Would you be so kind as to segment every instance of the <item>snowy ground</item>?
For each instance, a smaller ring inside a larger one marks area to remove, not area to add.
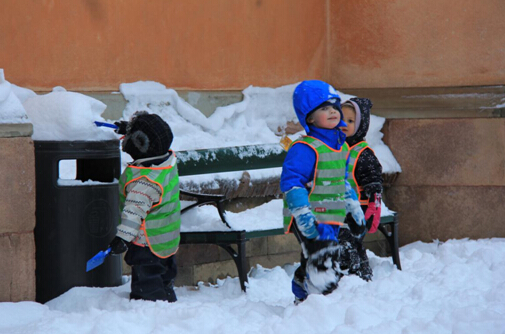
[[[128,301],[129,277],[125,277],[125,284],[116,288],[75,288],[44,305],[33,302],[0,303],[0,333],[10,334],[33,333],[47,334],[164,333],[273,333],[277,334],[288,333],[364,333],[368,334],[453,333],[505,333],[505,239],[481,240],[453,240],[443,243],[414,243],[401,248],[402,271],[398,271],[389,258],[382,258],[369,253],[374,275],[373,281],[367,283],[356,277],[344,277],[336,291],[326,296],[312,295],[302,304],[295,307],[290,289],[293,265],[268,269],[258,267],[250,271],[248,293],[241,292],[238,278],[228,278],[213,286],[201,284],[197,288],[177,287],[178,302],[171,304],[162,302]]]

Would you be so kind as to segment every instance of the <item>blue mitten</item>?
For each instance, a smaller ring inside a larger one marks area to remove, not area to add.
[[[321,223],[317,225],[317,229],[319,233],[319,237],[316,239],[321,240],[331,240],[338,241],[338,237],[339,231],[340,226],[330,225]]]
[[[356,193],[347,180],[345,181],[346,187],[345,197],[346,205],[346,212],[351,214],[356,224],[360,227],[366,227],[366,222],[364,214],[358,199]]]
[[[285,197],[288,207],[296,222],[298,228],[304,237],[308,239],[312,239],[316,238],[319,234],[316,228],[316,220],[310,208],[310,205],[308,199],[308,192],[305,188],[295,187],[285,193]]]

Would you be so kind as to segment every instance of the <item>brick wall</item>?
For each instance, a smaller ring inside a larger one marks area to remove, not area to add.
[[[34,147],[31,138],[31,125],[11,124],[0,124],[0,189],[0,238],[0,302],[13,302],[25,300],[35,300],[35,245],[33,232],[35,225],[35,178]]]

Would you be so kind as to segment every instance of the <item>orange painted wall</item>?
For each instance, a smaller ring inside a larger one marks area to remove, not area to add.
[[[427,87],[454,86],[498,85],[505,84],[505,0],[354,0],[350,1],[338,0],[330,2],[332,15],[330,34],[331,45],[330,58],[330,81],[339,88]]]
[[[249,85],[264,86],[277,86],[293,83],[307,77],[322,77],[326,68],[325,60],[327,56],[326,24],[327,1],[283,0],[186,0],[182,1],[160,0],[3,0],[0,12],[0,68],[4,68],[6,79],[16,84],[36,90],[48,90],[57,85],[74,90],[117,90],[120,83],[142,80],[153,80],[164,84],[168,87],[183,89],[243,89]]]
[[[214,90],[240,90],[250,85],[275,87],[310,78],[325,79],[339,88],[421,87],[448,86],[496,85],[505,83],[505,0],[219,0],[2,0],[0,14],[0,66],[10,82],[39,91],[46,91],[57,85],[80,91],[117,90],[120,83],[142,80],[153,80],[177,89]]]

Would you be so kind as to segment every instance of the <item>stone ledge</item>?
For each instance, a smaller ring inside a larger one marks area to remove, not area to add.
[[[344,93],[357,96],[370,98],[374,104],[372,114],[386,118],[420,118],[505,117],[505,107],[496,108],[497,105],[501,105],[505,95],[505,86],[497,85],[493,86],[445,87],[386,88],[344,89]],[[208,117],[219,107],[241,102],[243,98],[242,91],[200,91],[178,90],[178,95],[199,110]],[[127,103],[122,94],[113,94],[113,92],[81,92],[107,104],[107,108],[102,116],[106,119],[116,120],[122,117],[122,113]]]
[[[0,123],[0,138],[23,137],[30,137],[33,133],[33,125],[30,123]]]
[[[237,103],[243,100],[243,96],[242,91],[207,91],[185,90],[177,90],[178,95],[194,107],[200,110],[204,115],[208,117],[219,107]],[[109,91],[85,91],[80,93],[90,96],[108,105],[102,115],[103,118],[113,120],[118,120],[123,116],[123,112],[128,102],[121,93]]]
[[[26,233],[6,234],[0,235],[0,254],[3,254],[0,258],[0,266],[2,269],[0,272],[0,302],[35,301],[35,244],[33,232]]]
[[[269,247],[269,243],[270,241],[266,238],[251,238],[246,244],[246,257],[250,258],[249,257],[257,255],[266,255],[268,252]]]
[[[17,232],[22,233],[26,231],[33,231],[35,224],[35,203],[36,191],[35,172],[34,151],[33,140],[29,137],[17,137],[15,138],[0,138],[0,169],[2,172],[0,175],[0,184],[3,190],[8,190],[0,192],[0,215],[2,218],[0,225],[0,233],[12,233]]]
[[[268,268],[273,268],[277,266],[282,266],[286,264],[292,264],[300,261],[300,250],[279,254],[270,254],[266,256],[258,256],[249,258],[250,267],[254,267],[259,264],[263,267]]]
[[[190,265],[191,266],[179,266],[179,264],[177,268],[178,270],[177,275],[175,280],[174,285],[178,287],[183,286],[196,286],[198,283],[194,281],[194,266]]]
[[[388,144],[401,167],[402,171],[393,186],[441,186],[459,185],[464,186],[505,186],[505,175],[504,171],[505,161],[505,118],[468,118],[466,119],[444,119],[392,120],[388,121]]]
[[[228,277],[238,277],[237,269],[233,260],[224,261],[209,263],[198,265],[194,265],[193,268],[194,275],[193,276],[193,286],[200,281],[207,282],[215,284],[218,279],[224,279]]]
[[[388,243],[384,237],[382,240],[367,241],[365,238],[364,245],[365,249],[366,249],[372,252],[377,256],[382,257],[386,257],[390,258],[391,251],[389,246]]]
[[[505,238],[505,227],[503,220],[505,209],[502,202],[505,191],[505,186],[396,186],[388,190],[388,197],[395,206],[391,208],[400,214],[399,233],[399,242],[401,246],[417,241],[428,242],[435,240],[445,241],[451,239],[457,239],[468,238],[472,239],[493,238]]]
[[[390,88],[356,89],[346,89],[344,93],[371,99],[373,103],[372,114],[390,119],[395,118],[472,118],[505,117],[505,107],[495,107],[502,104],[505,97],[505,86],[475,86],[471,87],[437,87],[415,88]]]
[[[290,252],[300,252],[301,248],[294,234],[291,233],[286,235],[286,234],[274,236],[267,236],[268,242],[268,255],[280,254]]]
[[[181,244],[177,253],[177,262],[183,265],[191,265],[207,263],[216,262],[221,260],[221,249],[218,245],[206,244]]]

